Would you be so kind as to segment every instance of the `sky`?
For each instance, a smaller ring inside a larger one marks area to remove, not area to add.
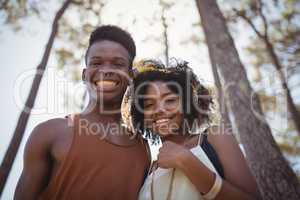
[[[2,97],[0,103],[2,114],[0,116],[1,129],[0,158],[1,161],[8,145],[21,109],[26,98],[32,81],[34,70],[41,58],[47,40],[50,32],[51,23],[55,12],[60,5],[55,1],[50,1],[47,7],[47,11],[43,16],[43,20],[31,18],[22,21],[22,31],[18,32],[13,32],[9,26],[1,26],[0,31],[0,55],[2,75],[0,80]],[[13,198],[13,193],[22,168],[22,156],[25,142],[33,128],[40,122],[56,117],[62,117],[72,112],[72,110],[66,110],[63,104],[63,96],[64,90],[76,91],[78,87],[81,91],[84,87],[82,83],[75,84],[69,83],[62,72],[57,70],[55,56],[52,54],[49,61],[46,72],[41,84],[35,106],[34,112],[30,117],[20,149],[1,199],[5,200]],[[206,83],[212,85],[213,79],[209,63],[207,48],[203,45],[181,44],[181,42],[187,40],[188,33],[202,34],[200,29],[192,28],[190,24],[199,22],[199,16],[194,4],[186,0],[179,2],[171,9],[168,19],[171,25],[169,31],[170,53],[170,57],[179,57],[188,61],[198,76]],[[118,0],[112,0],[104,10],[102,18],[104,24],[116,24],[126,28],[133,36],[137,45],[137,59],[146,58],[158,58],[163,59],[162,54],[162,45],[152,41],[144,42],[146,35],[159,35],[161,27],[156,25],[150,26],[148,24],[137,22],[134,27],[128,25],[133,16],[145,19],[153,14],[154,10],[158,9],[157,1],[139,0],[124,1]],[[245,29],[241,28],[240,34],[235,39],[239,49],[242,49],[247,43],[247,39],[250,33]],[[242,54],[242,60],[246,55]],[[121,17],[117,13],[122,13]],[[76,97],[76,92],[72,94]]]

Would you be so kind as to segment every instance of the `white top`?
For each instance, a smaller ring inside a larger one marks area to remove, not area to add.
[[[177,168],[175,171],[173,183],[173,187],[170,198],[172,200],[183,200],[181,199],[190,200],[202,200],[201,194],[185,175]],[[171,181],[172,169],[157,168],[155,172],[153,189],[154,197],[153,199],[158,200],[167,200],[167,195]],[[197,158],[211,170],[216,173],[217,172],[213,165],[201,147],[201,146],[198,145],[190,150]],[[151,200],[151,191],[152,174],[148,175],[140,191],[139,196],[139,200]]]

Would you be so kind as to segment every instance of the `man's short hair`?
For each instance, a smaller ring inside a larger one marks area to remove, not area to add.
[[[87,55],[91,45],[98,41],[107,40],[116,42],[120,44],[128,51],[130,58],[130,64],[131,66],[134,58],[135,58],[136,54],[136,48],[135,43],[131,35],[126,31],[116,26],[112,25],[104,25],[96,28],[91,34],[89,40],[89,44],[86,53],[85,58],[85,62],[87,66]]]

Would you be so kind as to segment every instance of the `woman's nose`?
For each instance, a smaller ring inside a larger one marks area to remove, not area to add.
[[[162,113],[165,113],[166,111],[166,109],[163,102],[162,101],[158,101],[157,104],[155,112],[156,111],[155,113],[158,115]]]

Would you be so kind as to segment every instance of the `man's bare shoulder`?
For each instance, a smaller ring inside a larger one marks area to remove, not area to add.
[[[31,134],[30,139],[35,141],[38,142],[47,143],[51,143],[55,141],[57,137],[59,137],[63,134],[67,134],[69,131],[71,126],[70,121],[66,118],[55,118],[48,120],[41,123],[36,126],[33,130]]]

